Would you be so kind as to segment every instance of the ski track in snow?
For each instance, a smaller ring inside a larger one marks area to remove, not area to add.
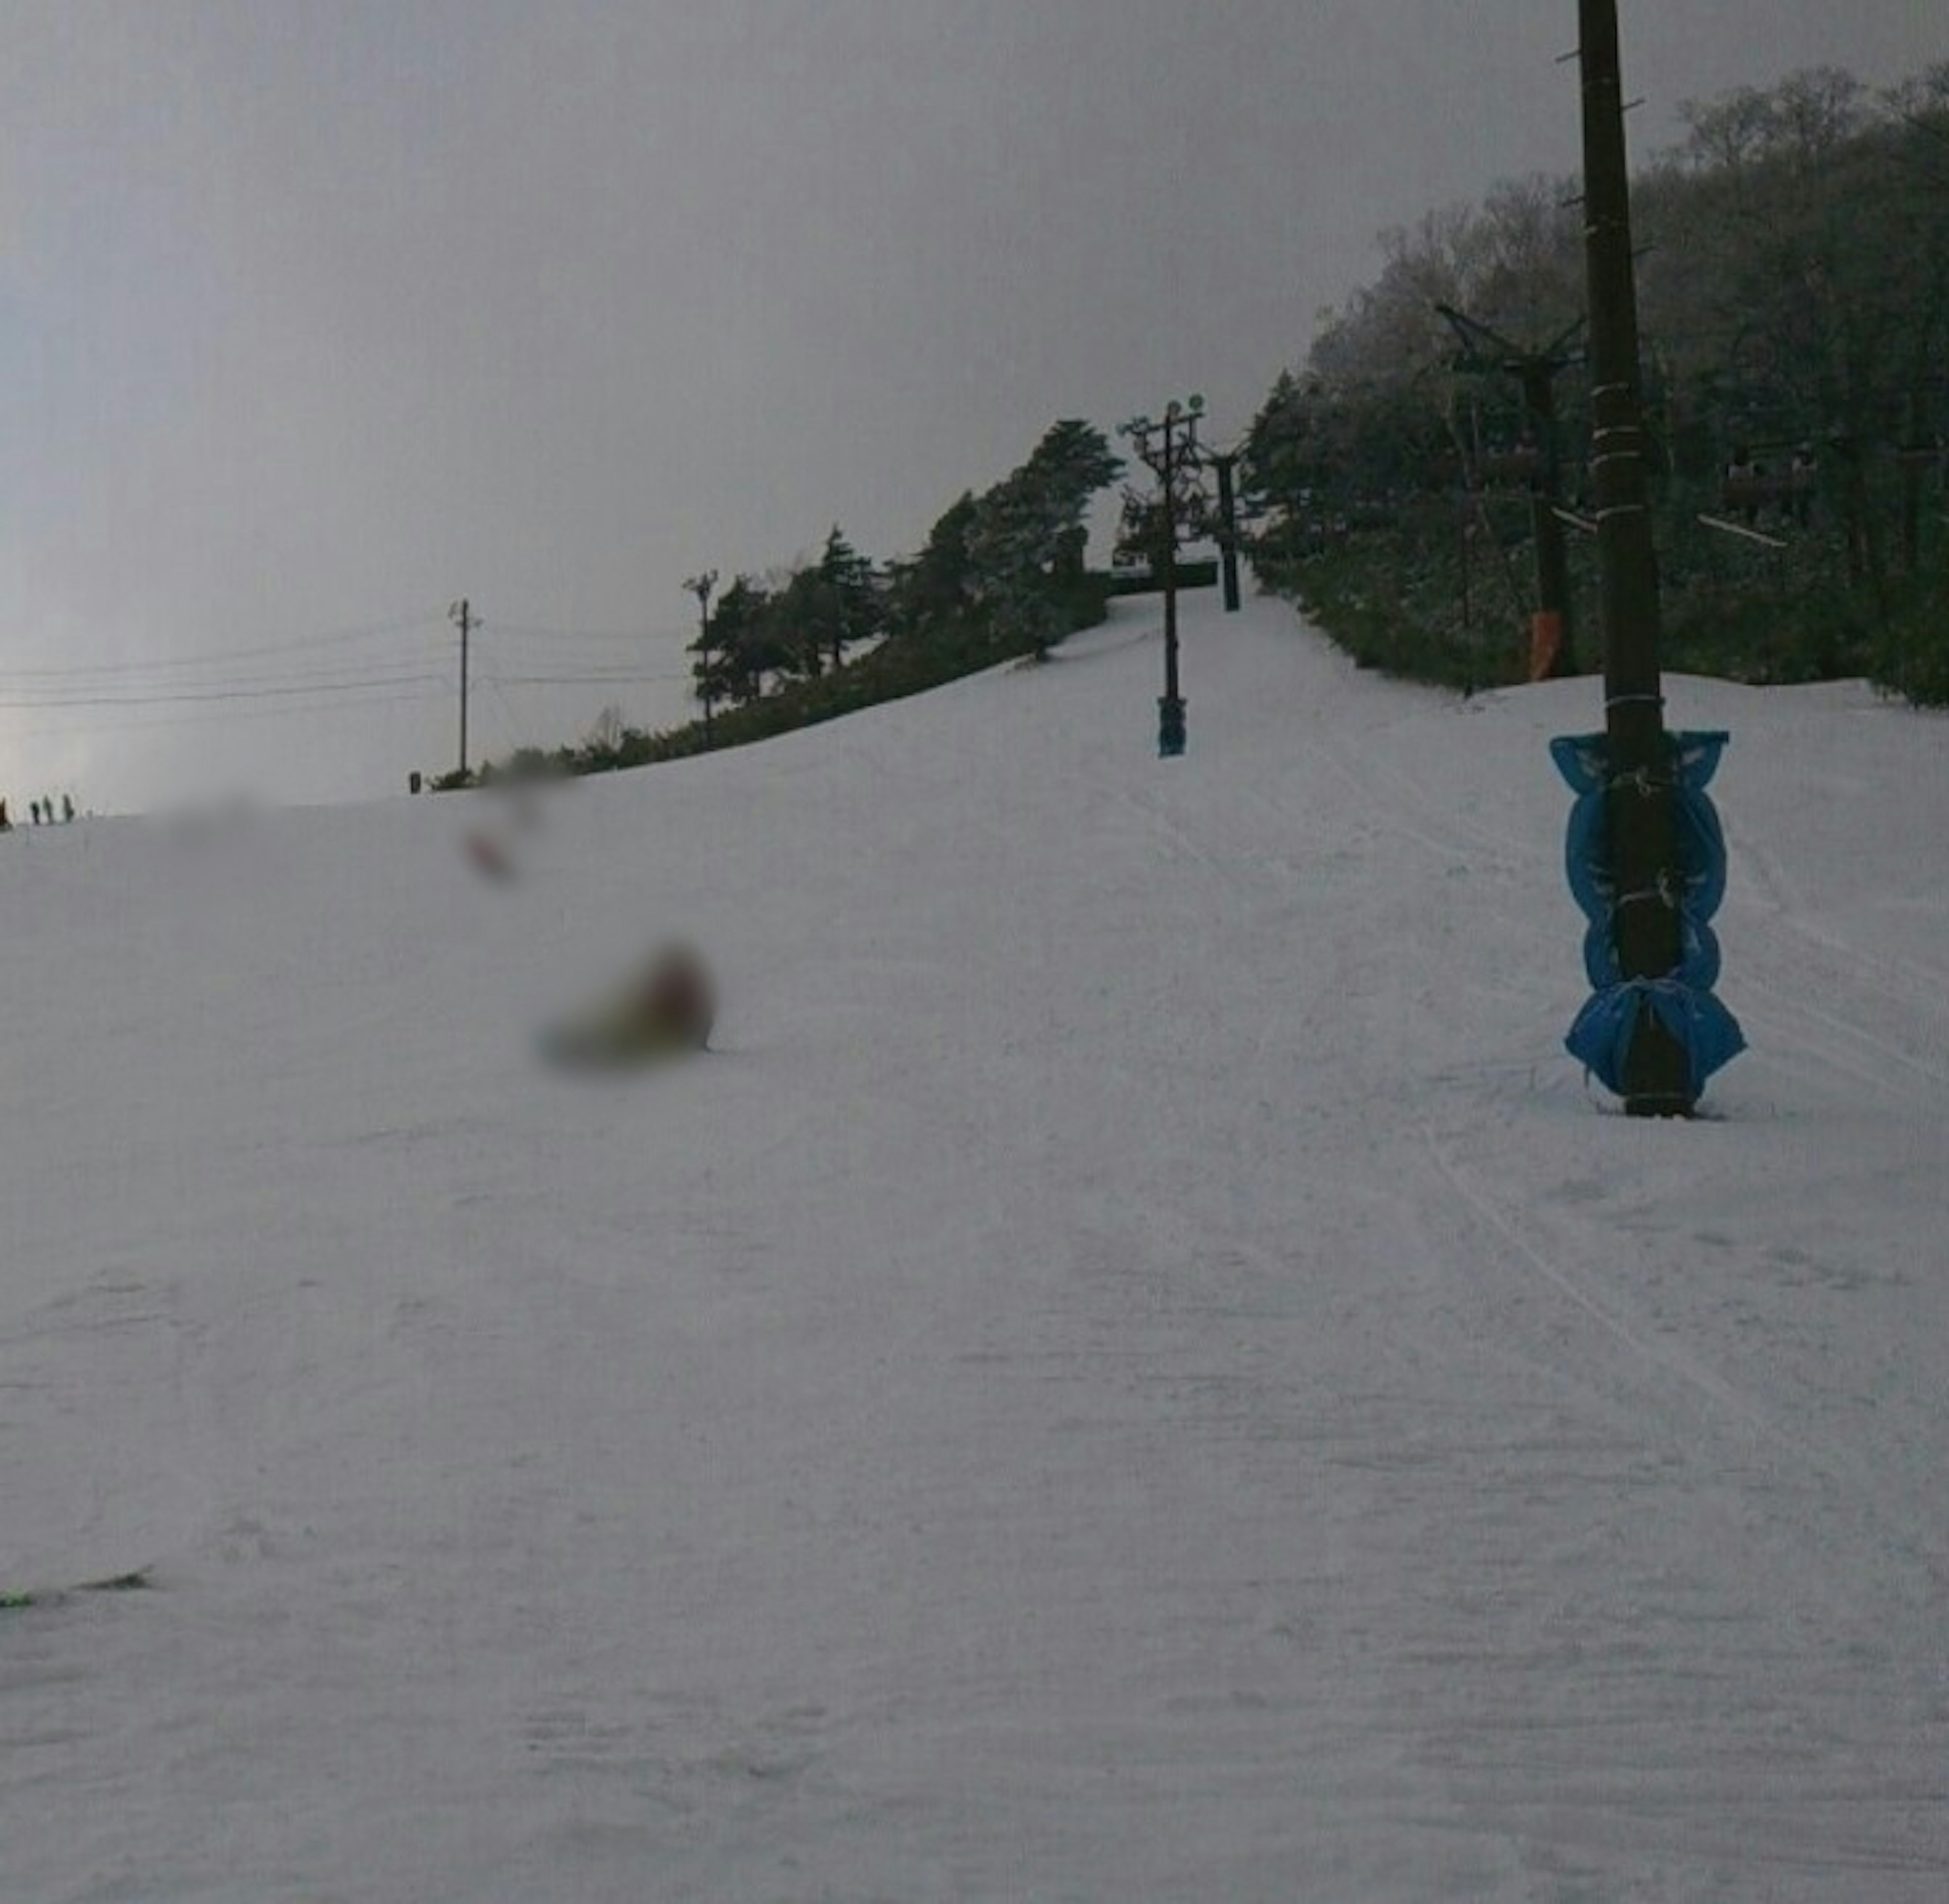
[[[1588,682],[1451,701],[1361,674],[1267,602],[1228,619],[1195,598],[1184,619],[1190,751],[1155,758],[1155,608],[1132,603],[1058,655],[749,751],[571,788],[523,835],[505,888],[473,879],[458,839],[496,806],[474,797],[162,828],[122,822],[0,842],[0,899],[36,987],[11,993],[0,1164],[0,1590],[36,1594],[0,1619],[0,1894],[31,1904],[1173,1898],[1931,1902],[1949,1893],[1949,1475],[1940,1137],[1949,1096],[1937,871],[1949,812],[1936,724],[1839,689],[1795,697],[1681,682],[1674,723],[1733,730],[1715,792],[1732,842],[1724,989],[1753,1041],[1690,1125],[1640,1125],[1599,1101],[1559,1045],[1581,995],[1581,927],[1560,865],[1568,802],[1543,742],[1593,719]],[[727,998],[718,1052],[681,1072],[570,1081],[529,1062],[532,1027],[676,927],[711,950]],[[1926,810],[1895,841],[1857,789],[1886,786]],[[1811,820],[1782,734],[1832,792]],[[144,1591],[76,1591],[145,1569]]]

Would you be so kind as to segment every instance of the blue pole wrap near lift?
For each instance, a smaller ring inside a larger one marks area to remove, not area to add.
[[[1686,1051],[1694,1097],[1708,1078],[1745,1047],[1744,1035],[1730,1011],[1712,993],[1721,970],[1719,947],[1708,922],[1723,900],[1726,878],[1725,846],[1716,810],[1705,792],[1729,736],[1723,731],[1669,734],[1675,831],[1674,874],[1669,884],[1644,893],[1620,894],[1615,890],[1606,797],[1612,783],[1605,733],[1559,736],[1549,743],[1553,760],[1574,795],[1566,840],[1566,870],[1571,892],[1588,922],[1584,948],[1586,972],[1593,991],[1565,1037],[1568,1050],[1614,1094],[1624,1096],[1624,1064],[1641,1012],[1649,1010]],[[1624,905],[1664,904],[1677,913],[1680,958],[1671,971],[1655,978],[1624,978],[1615,945],[1615,916]]]

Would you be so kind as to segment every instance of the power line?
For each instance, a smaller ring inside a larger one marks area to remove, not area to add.
[[[488,671],[502,686],[623,685],[689,680],[688,668],[628,664],[617,660],[578,661],[575,656],[565,657],[557,667],[524,655],[503,653],[507,631],[497,622],[491,633],[483,638],[478,621],[475,626],[477,649],[492,659]],[[632,642],[640,648],[641,638],[632,637]]]
[[[83,722],[36,723],[23,726],[8,722],[3,733],[8,740],[76,734],[116,733],[199,724],[219,720],[228,723],[270,719],[289,719],[300,714],[358,714],[363,716],[427,706],[446,696],[424,690],[400,694],[390,690],[382,695],[362,699],[340,698],[330,702],[296,702],[274,707],[238,710],[230,707],[193,713],[166,714],[145,719],[92,719]],[[434,677],[442,690],[446,686],[444,677]]]
[[[362,673],[353,679],[340,679],[343,662],[327,661],[314,668],[250,668],[206,683],[178,686],[170,677],[182,673],[224,669],[235,664],[273,656],[305,656],[323,647],[345,646],[423,630],[431,633],[445,616],[421,614],[273,642],[148,660],[126,660],[0,669],[0,684],[22,689],[20,695],[0,702],[0,706],[22,706],[31,695],[37,705],[93,705],[93,686],[129,688],[130,694],[114,699],[167,701],[192,692],[243,696],[247,691],[288,692],[311,683],[327,689],[375,683],[396,677]],[[496,641],[541,640],[549,643],[626,644],[640,650],[647,639],[683,640],[680,633],[658,636],[607,631],[563,630],[496,624]],[[574,674],[510,678],[540,681],[687,680],[688,670],[674,669],[648,672],[614,667],[591,656],[586,668]],[[397,664],[375,659],[373,666],[411,665],[404,657]]]
[[[58,667],[19,667],[5,670],[7,678],[53,678],[101,674],[142,673],[212,666],[256,658],[269,655],[294,652],[386,637],[431,624],[441,618],[437,614],[422,614],[389,621],[238,649],[209,651],[190,655],[167,657],[153,661],[123,661],[76,664]]]
[[[145,707],[189,703],[225,702],[340,693],[418,685],[442,678],[422,671],[408,674],[368,676],[340,680],[307,679],[284,683],[221,685],[176,692],[117,695],[45,695],[30,698],[0,698],[0,710],[28,711],[46,708]]]
[[[505,686],[574,685],[624,685],[689,680],[688,670],[629,671],[617,670],[554,674],[496,674],[494,678]]]
[[[504,738],[511,751],[517,751],[522,746],[518,718],[496,677],[489,675],[480,677],[482,684],[490,689],[499,712],[499,718]]]
[[[427,666],[431,657],[406,655],[374,663],[371,667],[350,670],[345,664],[266,673],[260,671],[232,677],[163,681],[144,681],[113,679],[98,682],[33,683],[26,684],[12,698],[19,702],[56,703],[107,698],[144,701],[238,691],[320,689],[385,683]]]
[[[450,683],[441,611],[432,611],[236,647],[152,658],[0,669],[0,711],[9,739],[92,733],[120,733],[219,721],[242,721],[421,708]],[[679,644],[687,638],[681,633],[586,630],[497,623],[492,638],[515,652],[503,657],[527,671],[486,677],[510,723],[514,714],[502,686],[611,687],[689,680],[687,667],[628,667],[575,649],[628,646],[640,655],[651,643]],[[418,632],[424,638],[394,655],[320,655]],[[73,711],[88,719],[20,722],[11,717]],[[478,641],[482,627],[470,614],[468,630]]]
[[[595,630],[569,630],[496,621],[495,628],[498,636],[530,638],[550,642],[582,642],[605,644],[625,644],[640,647],[647,642],[661,641],[687,642],[689,633],[669,630],[623,631]]]

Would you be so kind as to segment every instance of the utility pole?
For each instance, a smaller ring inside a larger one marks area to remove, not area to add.
[[[1539,459],[1529,481],[1538,605],[1531,639],[1531,679],[1561,678],[1574,672],[1567,556],[1562,523],[1556,512],[1560,500],[1559,462],[1554,398],[1554,382],[1562,371],[1581,360],[1582,354],[1568,347],[1586,321],[1581,318],[1540,349],[1525,350],[1482,322],[1439,302],[1435,308],[1456,333],[1459,347],[1452,362],[1454,369],[1468,374],[1501,373],[1515,378],[1522,392],[1525,411],[1537,439]]]
[[[1680,957],[1674,750],[1664,724],[1659,652],[1661,618],[1640,392],[1639,339],[1616,0],[1578,0],[1593,429],[1592,463],[1600,577],[1609,779],[1606,815],[1616,897],[1612,929],[1624,981],[1656,981],[1675,969]],[[1640,1116],[1689,1115],[1694,1103],[1687,1050],[1649,1009],[1640,1010],[1623,1066],[1626,1114]]]
[[[713,745],[713,692],[710,665],[709,601],[718,580],[718,571],[713,568],[686,580],[682,586],[697,597],[700,606],[701,630],[697,650],[699,655],[700,697],[703,703],[705,749],[708,751]]]
[[[1179,521],[1178,484],[1188,475],[1194,476],[1202,462],[1196,434],[1203,409],[1203,397],[1194,395],[1185,403],[1171,400],[1160,424],[1142,415],[1119,427],[1119,434],[1131,439],[1139,459],[1158,477],[1160,525],[1157,541],[1164,603],[1165,691],[1159,702],[1159,754],[1164,758],[1183,755],[1186,743],[1185,704],[1179,686],[1176,549]]]
[[[471,616],[469,601],[465,597],[450,605],[449,618],[458,626],[461,635],[458,723],[459,736],[458,771],[463,784],[468,773],[468,677],[470,633],[476,624]]]

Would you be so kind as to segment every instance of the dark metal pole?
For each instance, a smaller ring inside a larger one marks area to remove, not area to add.
[[[700,698],[702,702],[704,748],[708,751],[713,745],[713,695],[710,670],[710,624],[709,602],[718,579],[718,572],[713,568],[685,581],[684,588],[697,596],[700,605],[701,630],[698,649],[699,661]]]
[[[709,643],[710,627],[707,589],[700,593],[701,626],[700,634],[700,658],[704,670],[702,697],[705,748],[708,751],[713,744],[713,723],[714,698],[709,672],[711,660]]]
[[[468,772],[468,682],[470,630],[472,624],[469,600],[463,597],[450,611],[450,618],[458,623],[461,636],[458,723],[458,776],[464,782]]]
[[[1164,420],[1161,472],[1161,550],[1164,611],[1165,698],[1174,706],[1180,700],[1177,611],[1176,520],[1173,455],[1174,435],[1178,423],[1178,406],[1173,403],[1167,409]]]
[[[1598,530],[1610,788],[1606,811],[1618,900],[1614,929],[1622,974],[1626,980],[1663,978],[1680,960],[1671,748],[1665,728],[1659,664],[1660,605],[1640,395],[1639,345],[1616,0],[1579,0],[1593,434],[1592,471]],[[1686,1051],[1648,1009],[1640,1011],[1624,1068],[1625,1111],[1632,1115],[1689,1115],[1694,1104]]]
[[[1532,525],[1535,543],[1539,615],[1555,619],[1545,627],[1552,646],[1540,670],[1545,678],[1562,679],[1574,673],[1569,582],[1564,528],[1556,513],[1560,490],[1553,387],[1557,366],[1533,360],[1525,367],[1522,379],[1526,407],[1537,434],[1540,460],[1531,495]]]
[[[1238,452],[1210,454],[1208,459],[1217,470],[1220,519],[1219,541],[1221,558],[1224,611],[1234,614],[1240,609],[1236,513],[1233,471],[1238,459]]]
[[[1164,602],[1165,690],[1159,701],[1158,749],[1162,758],[1181,756],[1186,748],[1185,708],[1180,687],[1177,602],[1177,575],[1176,548],[1178,526],[1177,485],[1180,467],[1194,471],[1199,466],[1196,434],[1203,399],[1194,395],[1186,405],[1173,400],[1160,424],[1141,416],[1119,428],[1134,443],[1139,458],[1159,478],[1155,539],[1147,525],[1148,502],[1133,493],[1128,498],[1136,523],[1143,526],[1143,539],[1161,568],[1159,577]],[[1177,445],[1180,428],[1185,440],[1181,458]]]

